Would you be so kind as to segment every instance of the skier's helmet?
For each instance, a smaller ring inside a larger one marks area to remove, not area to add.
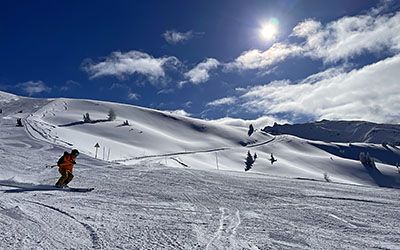
[[[72,155],[77,156],[79,155],[79,151],[77,149],[73,149],[71,152]]]

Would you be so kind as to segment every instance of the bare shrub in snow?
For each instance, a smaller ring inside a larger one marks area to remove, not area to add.
[[[116,114],[114,110],[112,109],[110,109],[108,113],[108,121],[114,121],[116,118]]]
[[[17,122],[16,126],[19,127],[23,127],[22,121],[21,118],[17,118]]]
[[[323,175],[324,178],[326,182],[331,182],[330,176],[329,176],[327,172],[326,171]]]
[[[91,119],[89,113],[87,113],[83,115],[83,122],[86,123],[90,123],[91,121]]]
[[[371,157],[370,156],[368,152],[367,153],[363,152],[362,151],[359,155],[360,162],[365,166],[367,167],[376,168],[375,162],[373,158]]]

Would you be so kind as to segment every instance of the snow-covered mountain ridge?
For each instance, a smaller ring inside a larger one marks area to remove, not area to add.
[[[362,121],[336,121],[322,120],[322,121],[300,124],[285,124],[281,125],[276,123],[272,126],[267,126],[262,130],[275,135],[288,134],[311,140],[331,142],[341,142],[345,143],[360,142],[379,144],[385,143],[400,146],[400,124],[380,124]]]

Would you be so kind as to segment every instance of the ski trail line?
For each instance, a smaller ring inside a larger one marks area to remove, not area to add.
[[[209,149],[193,151],[178,152],[162,154],[152,155],[141,156],[124,159],[119,159],[111,161],[113,162],[125,162],[133,160],[138,160],[152,158],[164,157],[182,155],[191,155],[201,153],[209,153],[221,151],[231,150],[239,147],[223,147],[219,148]],[[269,143],[275,140],[276,136],[271,139],[257,144],[249,145],[245,146],[245,148],[252,148],[261,146]]]
[[[236,237],[236,231],[239,226],[241,222],[240,214],[239,210],[236,210],[234,218],[234,224],[232,229],[231,230],[232,232],[230,236],[229,237],[230,244],[235,248],[240,247],[236,244],[238,243]]]
[[[235,209],[236,211],[226,208],[220,207],[221,214],[219,222],[219,227],[214,235],[214,237],[210,240],[206,246],[206,250],[217,248],[218,249],[238,249],[241,247],[240,241],[236,237],[236,232],[241,222],[239,209]]]
[[[199,153],[208,153],[213,152],[226,150],[231,149],[226,147],[224,148],[218,148],[205,150],[193,151],[180,152],[170,153],[163,154],[153,155],[142,156],[125,159],[118,160],[114,160],[111,162],[125,162],[133,160],[138,160],[150,158],[165,157],[170,156],[185,155],[189,155]]]
[[[92,244],[92,248],[96,249],[100,249],[101,248],[99,244],[99,238],[95,230],[88,224],[84,222],[80,221],[70,214],[58,208],[42,203],[34,201],[31,201],[27,200],[28,202],[36,204],[47,208],[53,210],[57,212],[65,215],[69,217],[77,222],[83,226],[88,232],[89,233]]]
[[[327,215],[346,224],[347,225],[348,225],[353,228],[358,228],[357,226],[351,223],[346,220],[335,215],[330,213],[327,214]]]

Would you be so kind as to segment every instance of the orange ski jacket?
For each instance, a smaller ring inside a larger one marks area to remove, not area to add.
[[[63,156],[60,159],[57,164],[60,169],[68,171],[72,173],[74,164],[76,164],[75,160],[76,158],[75,156],[70,154],[66,152],[65,152]]]

